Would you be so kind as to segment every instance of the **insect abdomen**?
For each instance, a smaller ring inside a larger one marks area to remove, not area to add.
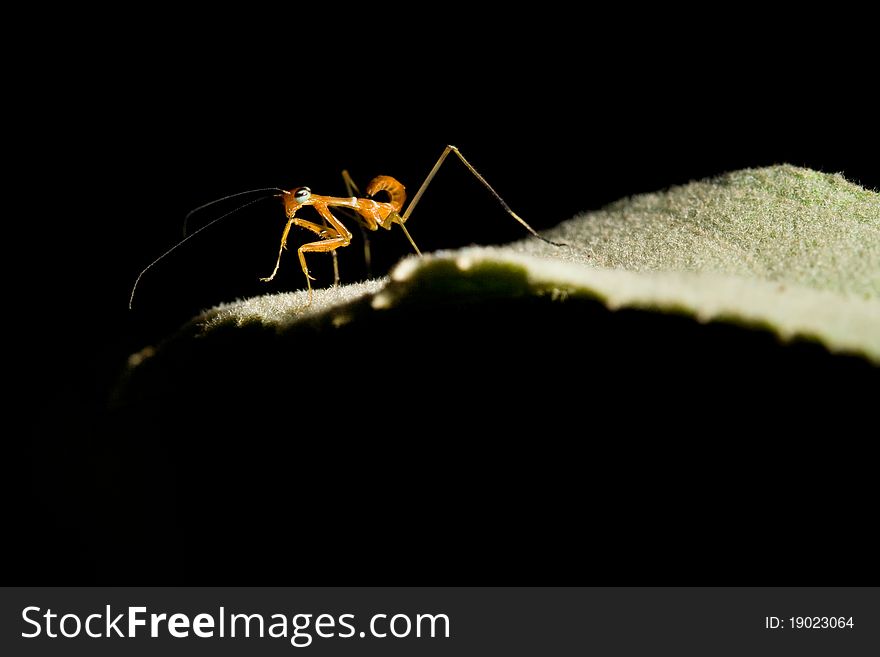
[[[406,199],[405,187],[393,177],[382,175],[372,179],[366,189],[366,194],[371,197],[381,191],[387,191],[390,197],[390,203],[395,212],[399,212],[402,208]]]

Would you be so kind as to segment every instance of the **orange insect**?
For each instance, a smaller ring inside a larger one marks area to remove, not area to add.
[[[448,155],[453,152],[474,176],[483,184],[509,214],[536,238],[557,246],[562,245],[544,238],[524,220],[516,214],[478,171],[469,163],[455,146],[448,144],[404,212],[400,214],[406,200],[405,187],[391,176],[381,175],[373,179],[366,188],[366,197],[353,196],[343,197],[314,195],[308,187],[300,187],[290,190],[271,188],[243,192],[214,201],[198,208],[194,212],[217,202],[245,194],[264,191],[278,191],[271,196],[283,198],[287,222],[283,231],[277,260],[272,274],[259,280],[271,281],[278,272],[291,227],[298,226],[311,231],[321,238],[316,241],[305,243],[298,248],[299,261],[307,283],[310,304],[312,299],[311,281],[315,279],[310,275],[305,256],[306,252],[332,252],[335,259],[335,249],[350,245],[352,234],[346,227],[329,209],[333,207],[346,208],[354,212],[367,230],[376,231],[379,227],[389,230],[396,224],[400,226],[416,253],[421,254],[405,225],[425,191]],[[129,305],[131,309],[136,288],[143,274],[165,257],[195,235],[240,208],[236,208],[189,235],[148,265],[138,276],[132,290]],[[326,223],[320,224],[297,217],[297,213],[303,206],[312,206]],[[389,201],[378,201],[371,197],[384,191],[388,194]],[[356,189],[345,171],[344,176],[350,192]]]
[[[271,275],[259,279],[266,282],[271,281],[278,271],[291,226],[299,226],[320,235],[321,240],[300,245],[298,252],[301,268],[306,277],[311,302],[311,281],[315,279],[310,275],[305,257],[305,252],[328,252],[349,245],[352,235],[343,223],[332,214],[329,207],[346,207],[356,212],[367,229],[374,231],[381,227],[389,231],[395,222],[399,224],[417,253],[421,253],[404,225],[406,217],[399,214],[403,207],[406,197],[404,186],[394,178],[382,175],[375,178],[368,184],[365,198],[320,196],[312,193],[308,187],[300,187],[282,194],[288,221],[283,232],[277,261]],[[313,206],[326,223],[321,225],[295,216],[298,210],[305,206]],[[388,192],[389,202],[379,202],[372,198],[381,191]],[[346,183],[351,184],[345,171]]]

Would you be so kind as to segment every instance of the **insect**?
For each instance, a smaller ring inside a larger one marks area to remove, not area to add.
[[[278,255],[273,272],[259,280],[267,282],[273,280],[279,270],[283,253],[286,249],[291,227],[297,226],[315,233],[320,239],[302,244],[297,250],[301,268],[305,276],[311,304],[313,278],[309,271],[305,254],[313,252],[331,252],[335,256],[335,250],[350,245],[352,235],[348,228],[331,212],[330,208],[346,208],[368,230],[377,231],[380,227],[388,231],[395,225],[399,225],[416,253],[422,255],[405,225],[427,188],[450,153],[454,153],[464,165],[495,198],[509,215],[523,226],[534,237],[556,246],[564,246],[542,236],[517,214],[508,205],[481,174],[474,168],[455,146],[447,145],[403,213],[406,196],[404,185],[391,176],[381,175],[374,178],[367,187],[365,196],[336,197],[313,194],[308,187],[300,187],[289,190],[278,188],[268,188],[237,193],[201,206],[193,212],[225,200],[246,194],[273,191],[278,193],[270,196],[283,198],[287,222],[282,233]],[[157,263],[198,233],[241,208],[268,197],[264,196],[221,216],[187,236],[147,266],[138,276],[132,289],[129,305],[131,310],[135,292],[142,276]],[[299,210],[307,206],[313,207],[322,218],[322,224],[296,216]],[[350,192],[356,189],[345,171],[344,176]],[[380,201],[373,198],[381,192],[386,192],[388,200]]]

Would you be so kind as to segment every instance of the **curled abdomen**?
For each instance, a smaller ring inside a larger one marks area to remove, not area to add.
[[[400,212],[406,199],[405,186],[393,177],[381,175],[372,179],[366,189],[366,194],[371,197],[375,196],[379,192],[384,191],[389,194],[389,202],[395,212]]]

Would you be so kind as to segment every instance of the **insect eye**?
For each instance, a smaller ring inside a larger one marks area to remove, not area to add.
[[[294,192],[294,198],[297,202],[301,203],[305,202],[309,198],[311,194],[311,190],[307,187],[299,187]]]

